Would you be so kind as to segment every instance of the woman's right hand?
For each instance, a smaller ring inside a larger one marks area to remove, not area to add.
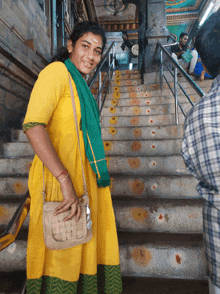
[[[63,196],[63,200],[61,204],[57,207],[55,211],[55,215],[57,215],[70,209],[71,209],[69,214],[65,219],[64,217],[64,222],[73,218],[74,215],[76,215],[76,221],[78,222],[79,219],[81,214],[81,208],[79,205],[79,200],[77,196],[70,177],[69,175],[61,184],[60,182],[61,187],[61,191]]]

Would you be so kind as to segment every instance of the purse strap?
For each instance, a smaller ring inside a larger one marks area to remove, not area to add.
[[[75,124],[76,128],[77,136],[78,141],[77,139],[79,149],[81,165],[82,169],[83,183],[84,190],[84,194],[87,193],[87,188],[85,176],[83,164],[82,159],[81,151],[80,147],[79,130],[77,122],[77,116],[75,104],[74,95],[73,89],[70,77],[70,74],[69,76],[69,80],[71,96],[73,111]],[[43,190],[42,192],[43,196],[43,200],[45,204],[45,196],[46,198],[45,189],[44,172],[44,163],[43,165]]]

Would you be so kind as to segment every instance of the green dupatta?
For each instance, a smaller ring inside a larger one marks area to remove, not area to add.
[[[81,110],[81,123],[86,154],[90,164],[97,177],[97,181],[98,187],[105,187],[110,185],[110,180],[106,162],[103,143],[101,137],[101,131],[99,115],[99,111],[95,100],[92,94],[85,81],[73,63],[68,59],[64,62],[68,70],[76,85],[77,90],[80,102]]]

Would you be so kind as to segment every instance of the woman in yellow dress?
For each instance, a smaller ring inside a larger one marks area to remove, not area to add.
[[[98,64],[106,42],[104,31],[95,22],[81,22],[74,28],[67,45],[67,49],[58,55],[54,60],[60,60],[51,63],[41,71],[32,91],[24,123],[23,128],[36,154],[30,170],[28,183],[31,199],[30,218],[27,253],[27,280],[26,289],[28,294],[37,293],[59,294],[63,293],[76,294],[85,293],[90,294],[101,293],[116,294],[122,291],[118,243],[115,219],[109,187],[110,182],[103,147],[97,105],[85,82],[85,76],[91,72]],[[77,115],[77,121],[79,128],[80,146],[90,202],[93,231],[93,237],[88,243],[75,246],[69,249],[59,250],[51,250],[45,247],[43,236],[42,214],[43,208],[43,178],[42,165],[45,164],[44,172],[46,196],[46,201],[62,201],[56,210],[57,214],[71,209],[66,221],[74,216],[80,217],[79,197],[83,194],[83,184],[82,171],[71,99],[69,80],[71,76]]]

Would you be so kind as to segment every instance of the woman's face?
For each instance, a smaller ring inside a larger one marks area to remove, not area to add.
[[[68,40],[67,48],[70,54],[69,57],[70,59],[79,71],[84,78],[88,74],[95,68],[100,61],[101,56],[102,52],[102,38],[100,35],[96,35],[90,32],[88,32],[78,39],[74,47],[71,40]]]

